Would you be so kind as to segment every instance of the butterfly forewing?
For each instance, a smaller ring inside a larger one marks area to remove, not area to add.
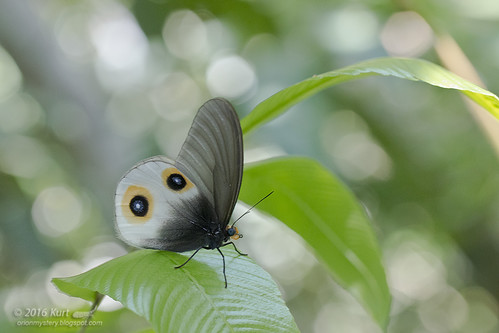
[[[223,99],[217,98],[205,103],[197,113],[187,138],[175,162],[176,167],[187,175],[198,188],[201,193],[214,205],[220,224],[227,225],[238,197],[242,177],[243,163],[243,151],[242,134],[238,116],[230,103]]]

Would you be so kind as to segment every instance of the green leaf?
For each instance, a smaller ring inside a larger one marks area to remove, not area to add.
[[[258,209],[268,213],[279,219],[296,232],[314,249],[317,256],[328,268],[335,280],[358,299],[382,328],[386,328],[390,309],[391,300],[379,251],[372,227],[352,193],[326,169],[313,160],[302,158],[279,158],[245,166],[240,199],[249,204],[256,202],[266,193],[274,191],[273,195],[259,204]]]
[[[499,98],[492,93],[475,85],[435,64],[419,59],[393,58],[378,58],[319,75],[314,76],[278,92],[256,106],[252,112],[241,121],[242,128],[245,134],[266,122],[276,117],[297,103],[329,87],[339,83],[374,75],[391,76],[414,81],[420,81],[443,88],[459,90],[487,110],[495,117],[499,119]]]
[[[64,278],[56,278],[52,280],[59,290],[72,296],[80,297],[92,301],[95,291],[104,294],[122,303],[125,307],[146,318],[157,332],[225,332],[252,331],[297,332],[298,330],[289,311],[281,298],[279,290],[269,275],[248,257],[240,256],[232,249],[224,248],[228,289],[224,288],[224,281],[222,273],[222,259],[217,251],[202,250],[186,265],[178,270],[173,268],[183,263],[188,257],[184,255],[165,251],[147,250],[139,250],[107,262],[91,270],[76,276]]]

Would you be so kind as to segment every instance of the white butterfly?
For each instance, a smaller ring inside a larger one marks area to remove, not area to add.
[[[243,166],[243,152],[242,133],[238,117],[230,102],[220,98],[215,98],[205,103],[199,110],[193,121],[191,128],[175,162],[161,155],[141,161],[124,175],[118,185],[115,196],[116,216],[116,228],[122,239],[129,244],[136,247],[181,252],[195,250],[192,256],[183,264],[176,268],[182,267],[201,249],[217,249],[222,256],[225,287],[227,287],[227,280],[225,274],[225,259],[219,247],[234,243],[228,240],[242,237],[234,225],[228,224],[238,197],[241,183]]]

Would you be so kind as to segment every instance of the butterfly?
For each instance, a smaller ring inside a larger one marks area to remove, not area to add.
[[[120,238],[134,247],[180,252],[195,251],[179,268],[183,266],[201,249],[216,249],[222,255],[225,286],[227,289],[227,279],[225,273],[225,260],[220,248],[227,245],[232,244],[237,252],[242,255],[231,241],[242,237],[234,225],[229,223],[240,190],[243,167],[243,150],[242,133],[238,116],[231,104],[226,99],[216,98],[208,101],[200,108],[195,117],[186,139],[176,159],[172,160],[162,156],[157,156],[146,159],[133,166],[122,178],[118,184],[115,196],[115,226]]]

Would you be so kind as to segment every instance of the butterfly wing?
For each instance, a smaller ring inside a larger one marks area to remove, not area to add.
[[[220,222],[224,226],[228,224],[238,196],[241,183],[243,166],[243,153],[242,132],[237,114],[229,102],[221,98],[216,98],[208,101],[201,107],[193,121],[192,126],[175,162],[175,166],[185,174],[197,187],[200,192],[214,207]]]
[[[207,237],[206,221],[213,221],[215,213],[211,205],[205,197],[201,194],[196,186],[188,177],[175,167],[174,162],[164,157],[158,156],[141,161],[125,174],[119,183],[115,194],[116,218],[116,228],[121,238],[130,245],[143,248],[148,248],[181,252],[198,249],[209,244]]]

